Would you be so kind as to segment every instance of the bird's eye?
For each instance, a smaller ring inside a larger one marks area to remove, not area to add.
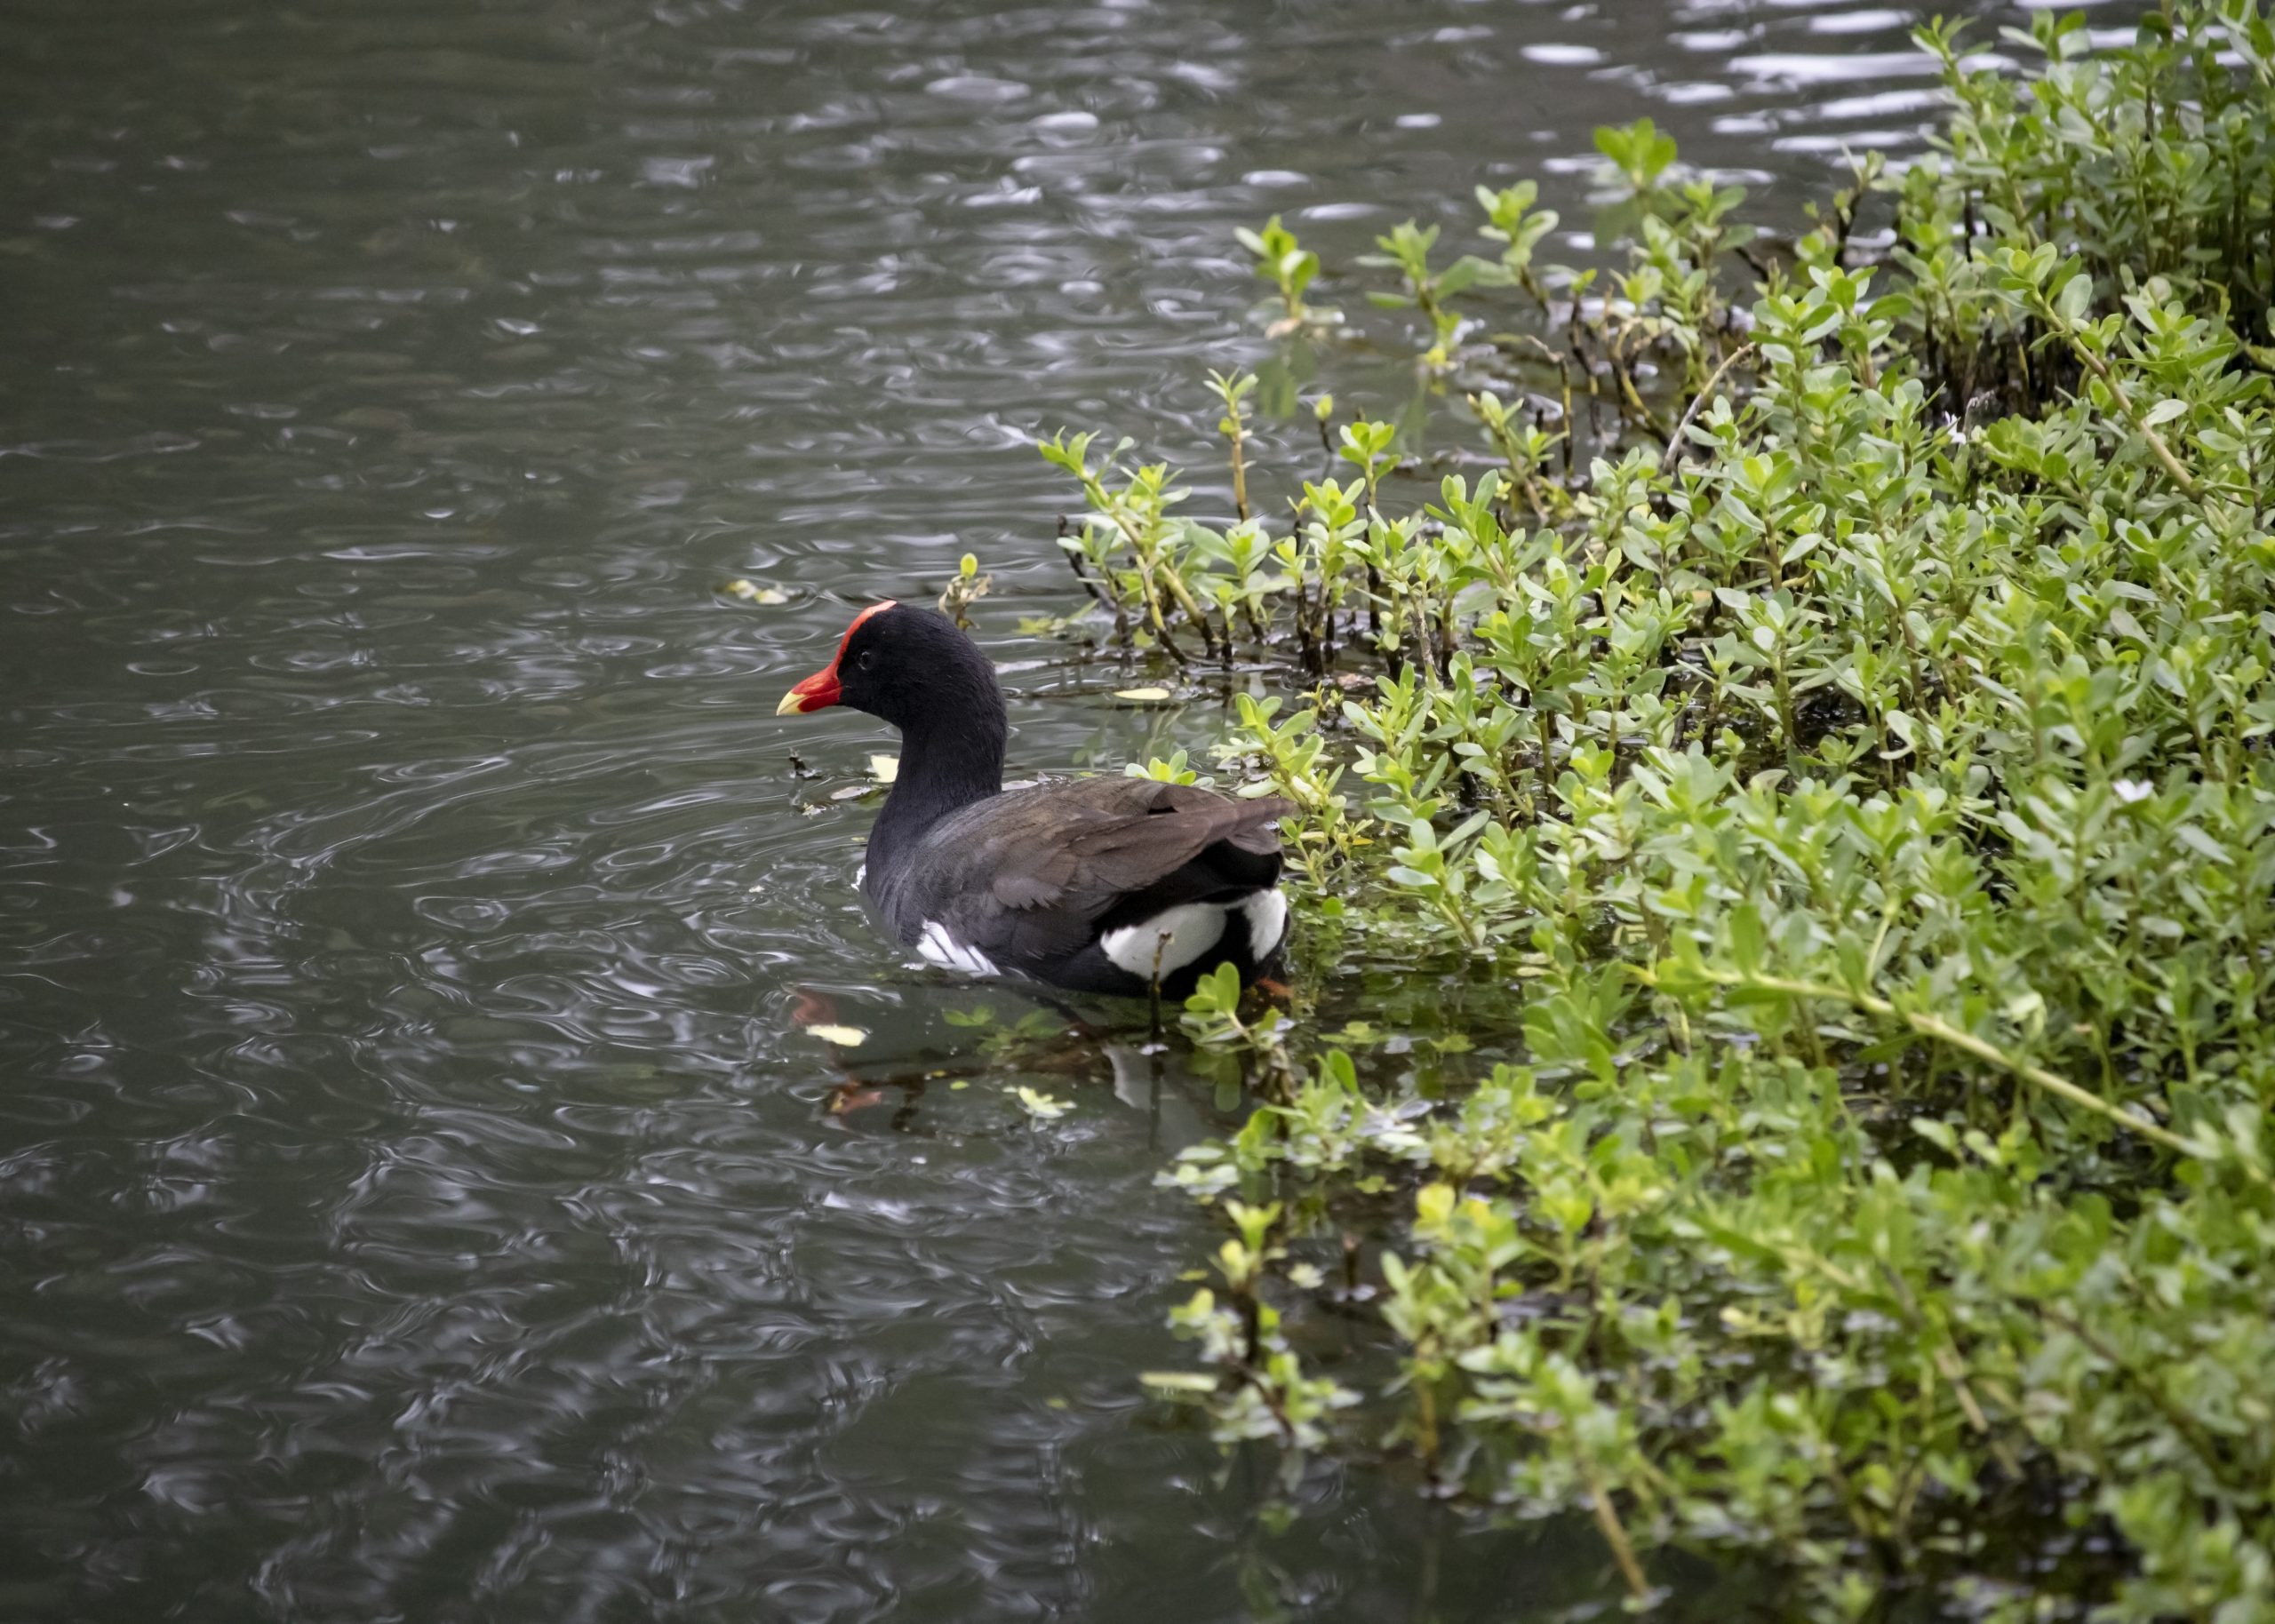
[[[865,649],[858,656],[857,664],[858,669],[865,671],[873,669],[875,660],[875,649]]]

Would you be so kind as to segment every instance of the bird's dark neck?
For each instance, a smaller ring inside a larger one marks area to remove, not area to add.
[[[962,808],[1001,793],[1007,735],[1006,712],[991,671],[981,673],[984,681],[943,681],[938,703],[903,727],[901,754],[896,779],[870,836],[867,859],[873,875],[882,876],[939,820]]]

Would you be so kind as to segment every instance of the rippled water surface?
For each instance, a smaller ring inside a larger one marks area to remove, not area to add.
[[[1201,371],[1257,346],[1233,227],[1281,210],[1337,265],[1408,212],[1465,228],[1473,183],[1534,173],[1578,225],[1593,125],[1648,114],[1792,218],[1846,144],[1911,150],[1930,100],[1899,9],[1829,0],[1317,4],[1211,0],[867,9],[697,0],[11,3],[0,22],[0,1618],[36,1620],[1536,1619],[1616,1593],[1590,1529],[1498,1530],[1422,1501],[1409,1478],[1358,1458],[1310,1468],[1282,1529],[1272,1459],[1232,1456],[1141,1396],[1135,1373],[1186,1358],[1161,1325],[1215,1235],[1153,1175],[1176,1147],[1235,1118],[1239,1102],[1110,1034],[1071,1031],[1003,1061],[950,1012],[1037,1007],[913,969],[868,927],[851,890],[875,731],[857,716],[776,720],[772,704],[868,595],[934,592],[966,548],[997,572],[982,632],[1010,673],[1018,769],[1106,765],[1205,736],[1210,718],[1116,708],[1120,673],[1018,634],[1018,617],[1073,607],[1050,533],[1066,494],[1025,443],[1038,428],[1110,423],[1185,455],[1206,431]],[[1033,1126],[1009,1091],[1025,1082],[1075,1106]],[[786,590],[777,608],[719,596],[734,577]],[[840,1057],[812,1026],[869,1031]]]

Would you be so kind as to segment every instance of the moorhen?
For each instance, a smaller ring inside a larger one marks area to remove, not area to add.
[[[927,609],[888,601],[864,608],[845,632],[832,664],[793,687],[777,714],[808,712],[843,704],[898,727],[904,739],[898,775],[869,838],[861,888],[892,934],[930,962],[979,975],[1016,975],[1085,993],[1181,995],[1223,962],[1251,983],[1271,965],[1285,937],[1288,907],[1277,886],[1282,858],[1273,821],[1291,808],[1278,799],[1234,800],[1196,787],[1124,776],[1050,783],[1003,792],[1007,714],[990,661],[951,620]]]

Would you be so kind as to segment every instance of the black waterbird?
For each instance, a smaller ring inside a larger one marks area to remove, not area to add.
[[[869,839],[861,888],[892,933],[929,961],[972,974],[1018,975],[1084,992],[1182,996],[1201,975],[1229,962],[1246,984],[1271,968],[1284,942],[1289,908],[1278,885],[1283,863],[1273,821],[1291,808],[1278,799],[1233,800],[1200,788],[1129,776],[1054,782],[1004,792],[1007,713],[991,663],[955,624],[928,609],[887,601],[866,607],[847,628],[833,663],[790,689],[777,713],[802,713],[842,705],[868,712],[900,729],[904,744],[897,776]]]

